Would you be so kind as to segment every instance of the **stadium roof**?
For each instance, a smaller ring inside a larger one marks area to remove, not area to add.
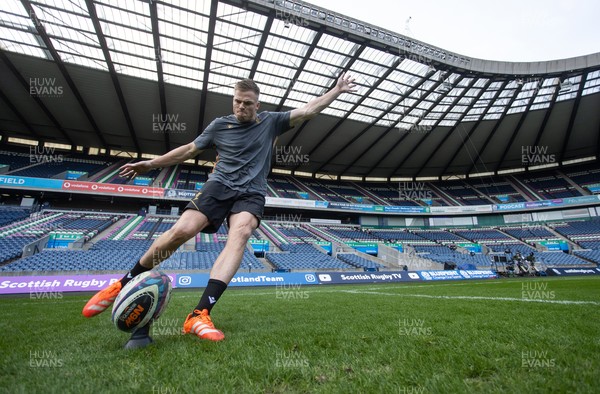
[[[231,0],[209,1],[179,0],[3,0],[0,4],[0,122],[3,142],[12,137],[103,149],[109,152],[132,152],[133,156],[160,154],[192,140],[213,118],[231,113],[232,85],[241,78],[251,78],[260,83],[262,110],[283,110],[299,106],[333,88],[338,75],[346,71],[357,78],[358,92],[341,96],[324,113],[283,135],[277,143],[309,158],[290,167],[280,162],[274,166],[297,173],[377,179],[420,179],[499,172],[545,164],[562,164],[575,159],[600,157],[600,53],[548,62],[520,63],[488,61],[456,54],[307,3],[278,0]],[[533,151],[542,154],[547,163],[535,163],[522,156]],[[201,154],[200,160],[214,160],[214,151]]]

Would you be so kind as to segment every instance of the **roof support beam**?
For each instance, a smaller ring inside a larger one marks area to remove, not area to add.
[[[549,107],[548,108],[540,125],[535,141],[533,145],[538,147],[539,142],[541,139],[546,129],[547,122],[548,122],[558,96],[558,92],[559,88],[557,87],[554,91],[551,98]]]
[[[432,152],[430,159],[436,156],[437,153],[447,140],[461,125],[462,120],[467,116],[468,110],[465,110],[460,116],[457,120],[455,124],[446,134],[438,144]],[[482,87],[477,95],[473,100],[473,104],[478,101],[492,82],[492,80],[488,80],[487,84],[483,87]],[[430,161],[425,161],[423,164],[415,174],[415,178],[419,176]],[[470,87],[465,90],[461,98],[465,96],[465,94],[472,88],[472,84]]]
[[[123,114],[127,124],[129,133],[137,153],[141,155],[141,150],[127,105],[114,65],[111,58],[105,36],[100,25],[99,18],[96,11],[95,6],[92,0],[85,0],[87,8],[105,59],[113,85],[123,112]]]
[[[562,149],[557,160],[558,163],[562,163],[569,142],[573,127],[575,119],[577,115],[582,95],[583,89],[588,75],[587,71],[582,74],[581,79],[573,107],[570,116],[569,121],[565,135],[562,145]]]
[[[27,129],[32,136],[39,141],[43,139],[40,136],[33,128],[28,121],[12,103],[2,90],[0,88],[0,99],[5,102],[8,108],[16,115],[19,120]],[[6,142],[4,137],[2,142]]]
[[[496,122],[494,126],[486,139],[483,145],[479,150],[477,156],[473,161],[471,167],[466,171],[467,176],[471,173],[476,166],[478,161],[481,161],[482,153],[484,152],[492,138],[498,129],[504,119],[512,104],[518,96],[524,85],[522,85],[516,89],[513,95],[505,106],[499,118]],[[487,171],[485,167],[485,163],[481,162],[484,166],[484,170]]]
[[[52,58],[63,76],[75,98],[79,104],[101,144],[106,150],[107,144],[100,130],[74,82],[68,72],[60,56],[56,50],[43,25],[39,21],[34,9],[29,0],[21,0],[23,7],[27,10],[40,37],[47,50],[51,54]],[[72,144],[73,149],[76,147]]]
[[[411,94],[421,86],[423,82],[425,82],[431,73],[426,76],[421,78],[418,83],[414,85],[409,89],[403,95],[399,95],[399,98],[393,103],[388,112],[382,114],[373,122],[362,130],[357,137],[367,131],[377,123],[381,119],[385,116],[388,115],[392,108],[396,108],[405,98]],[[402,118],[403,117],[399,117],[395,122],[382,133],[382,136],[374,141],[368,146],[359,154],[356,156],[361,157],[366,152],[370,151],[374,145],[378,143],[380,139],[384,137],[392,130],[394,130]],[[340,173],[343,175],[348,169],[352,167],[352,163],[343,169]],[[418,104],[416,103],[408,109],[405,113],[409,112]],[[346,146],[340,150],[340,152],[347,147]],[[352,141],[346,145],[349,146]],[[405,136],[401,137],[402,140]],[[422,100],[417,101],[421,102]]]
[[[442,176],[445,175],[449,167],[456,158],[462,149],[468,149],[467,144],[471,137],[477,129],[483,120],[484,116],[492,105],[496,100],[500,94],[503,89],[507,86],[509,81],[505,81],[503,85],[497,90],[493,98],[491,98],[487,106],[482,112],[480,117],[473,126],[469,132],[465,137],[452,156],[441,173]],[[457,128],[460,133],[461,124]]]
[[[535,93],[530,99],[525,109],[521,114],[521,116],[516,126],[513,131],[508,143],[505,147],[504,151],[497,164],[493,171],[495,174],[499,170],[507,155],[526,118],[532,105],[535,100]],[[541,82],[538,83],[541,85]]]
[[[365,49],[367,45],[363,43],[360,47],[358,47],[352,56],[347,62],[343,68],[342,72],[347,72],[353,65],[360,56]],[[292,145],[295,140],[310,121],[310,119],[302,123],[302,124],[298,129],[290,140],[289,145]],[[336,86],[338,76],[334,76],[334,79],[331,86],[326,90],[328,91]],[[296,167],[294,170],[298,168]]]
[[[162,116],[160,121],[164,124],[169,117],[167,112],[167,104],[165,90],[164,77],[162,61],[162,53],[160,41],[158,18],[157,6],[156,2],[150,2],[149,6],[150,10],[150,14],[154,47],[156,56],[155,58],[157,70],[158,84],[159,95],[161,111]],[[164,138],[166,150],[167,152],[171,150],[168,128],[164,126]]]
[[[332,135],[334,131],[338,129],[349,117],[370,95],[380,84],[384,82],[391,73],[397,68],[401,61],[400,59],[396,59],[389,67],[384,74],[382,74],[378,80],[369,88],[365,94],[364,93],[348,112],[340,119],[336,123],[322,138],[311,150],[308,154],[312,154],[320,145]]]
[[[267,20],[263,29],[263,32],[260,40],[255,58],[250,70],[249,79],[254,79],[255,74],[257,70],[263,51],[270,33],[274,18],[275,13],[274,10],[270,10]]]
[[[397,174],[395,174],[403,165],[418,149],[423,143],[432,133],[431,130],[430,132],[425,134],[425,135],[410,152],[404,158],[398,165],[389,175],[389,178]],[[440,116],[437,122],[432,126],[432,131],[440,123],[443,118],[456,103],[460,98],[458,95],[449,106],[444,116]],[[439,104],[443,96],[441,93],[438,98],[432,107],[434,107]],[[462,75],[453,83],[456,85],[465,77]],[[468,90],[465,86],[464,93]]]
[[[205,66],[203,75],[201,96],[200,101],[198,128],[198,133],[202,134],[207,103],[208,86],[210,73],[211,61],[214,38],[215,31],[217,20],[218,0],[211,0],[211,6],[210,11],[208,33],[206,47],[206,51]]]
[[[396,149],[409,134],[408,132],[403,134],[398,141],[394,144],[383,154],[381,156],[379,160],[367,170],[367,175],[374,169],[392,152]],[[429,71],[419,82],[420,83],[414,85],[413,88],[402,97],[403,99],[409,97],[411,93],[415,90],[420,89],[423,84],[427,81],[431,75],[435,74],[436,71],[430,68]],[[404,110],[403,115],[410,113],[414,109],[422,102],[423,102],[427,94],[423,93],[410,107]],[[396,129],[396,125],[400,122],[401,118],[399,118],[397,122],[391,127],[387,129],[384,135],[390,131]],[[440,80],[431,87],[431,90],[435,90],[442,82],[442,80]],[[373,146],[377,141],[375,141],[365,152]]]
[[[350,110],[348,110],[344,116],[336,122],[336,124],[328,130],[325,134],[314,146],[308,153],[309,157],[317,149],[340,127],[364,100],[366,100],[370,95],[382,82],[386,80],[389,75],[397,68],[401,61],[400,59],[396,59],[388,68],[385,73],[381,75],[379,79],[370,87],[366,93],[362,95],[360,99],[356,102]],[[324,167],[325,163],[319,167],[319,168],[315,173]]]
[[[65,139],[72,147],[76,146],[76,145],[48,108],[46,106],[40,98],[34,95],[29,95],[36,103],[44,113],[51,122]],[[0,57],[11,71],[22,86],[27,90],[28,94],[30,94],[30,86],[28,82],[22,76],[14,65],[8,58],[4,52],[5,51],[0,51]]]
[[[319,29],[321,30],[317,31],[307,51],[302,60],[297,68],[295,73],[277,107],[275,111],[278,112],[282,109],[284,104],[293,88],[295,81],[297,81],[300,75],[303,71],[308,61],[311,57],[323,33],[323,29]]]
[[[399,97],[397,100],[389,106],[387,111],[381,114],[373,121],[369,125],[364,128],[354,137],[345,144],[326,161],[315,171],[321,170],[321,168],[328,164],[335,158],[339,155],[347,148],[359,139],[363,135],[372,128],[382,119],[387,115],[388,115],[390,110],[397,107],[401,101],[405,99],[404,95]],[[397,119],[390,128],[386,129],[382,135],[382,137],[384,136],[392,129],[398,124],[400,119]],[[379,140],[376,140],[369,146],[358,155],[358,157],[362,156],[365,152],[369,150]],[[353,165],[351,164],[344,168],[341,172],[343,175],[345,171]],[[408,94],[410,94],[415,88],[413,87]]]

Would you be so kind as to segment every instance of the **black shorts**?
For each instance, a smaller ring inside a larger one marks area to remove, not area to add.
[[[247,212],[251,213],[258,219],[259,225],[264,212],[265,198],[262,194],[236,191],[216,181],[208,181],[183,210],[192,209],[196,210],[207,216],[209,223],[201,232],[206,233],[216,233],[225,219],[232,213]]]

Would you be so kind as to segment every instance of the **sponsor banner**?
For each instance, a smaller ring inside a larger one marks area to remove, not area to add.
[[[66,174],[65,178],[68,180],[75,180],[88,175],[88,173],[83,171],[72,171],[70,170],[66,172]]]
[[[239,273],[235,275],[229,285],[238,287],[249,286],[302,285],[354,283],[381,283],[460,279],[474,279],[497,278],[496,274],[490,270],[463,270],[459,271],[425,271],[411,272],[407,271],[389,272],[319,272],[269,273]],[[21,276],[8,276],[0,277],[0,294],[32,294],[38,298],[64,292],[96,292],[121,279],[122,274],[72,275]],[[176,274],[166,272],[172,283],[173,288],[202,288],[206,286],[210,273]],[[564,269],[547,269],[548,275],[577,275],[600,274],[600,268],[588,269],[580,268]]]
[[[550,200],[488,205],[460,206],[387,206],[308,200],[308,194],[299,194],[300,198],[288,198],[266,197],[266,206],[300,208],[335,209],[349,211],[401,214],[452,214],[485,213],[508,211],[522,211],[552,207],[562,207],[571,205],[599,204],[600,200],[600,195],[584,196]],[[112,195],[140,196],[154,198],[164,198],[176,200],[189,200],[195,196],[195,191],[176,189],[167,189],[138,185],[127,185],[81,181],[23,177],[8,175],[0,175],[0,188],[25,188],[33,190],[40,190],[57,189],[67,192],[86,193],[104,193]],[[196,182],[196,189],[204,183]]]
[[[0,277],[0,294],[14,294],[50,292],[92,291],[97,291],[102,289],[120,279],[122,275],[114,274],[116,275],[88,275],[26,276],[20,276]]]
[[[384,206],[383,209],[384,212],[388,212],[409,213],[426,213],[430,212],[430,207],[414,206]]]
[[[163,197],[164,189],[162,188],[149,187],[130,185],[113,184],[79,181],[63,181],[62,185],[62,189],[65,190],[77,192],[102,193],[106,193],[128,195],[134,195],[150,197]]]
[[[348,210],[357,211],[371,212],[375,211],[375,207],[373,205],[365,204],[357,204],[338,202],[329,202],[329,208],[336,209]]]
[[[523,210],[539,208],[556,207],[597,203],[600,201],[600,195],[594,195],[592,196],[570,197],[562,199],[558,199],[537,201],[502,204],[497,204],[493,205],[493,211],[506,211]]]
[[[486,279],[497,278],[498,276],[496,273],[491,270],[460,270],[458,271],[461,276],[466,279]]]
[[[134,185],[143,186],[147,186],[151,184],[152,178],[146,177],[139,177],[139,176],[134,178]]]
[[[269,250],[269,245],[270,247],[269,241],[265,240],[251,240],[249,242],[254,252],[257,253],[268,252]]]
[[[567,251],[569,250],[569,246],[567,242],[563,240],[558,240],[554,241],[539,241],[539,244],[546,247],[549,251]]]
[[[470,206],[434,206],[430,207],[430,213],[442,213],[446,214],[453,213],[491,213],[493,208],[492,205],[474,205]]]
[[[480,253],[482,252],[482,249],[480,244],[476,243],[458,243],[456,245],[467,250],[471,252]]]
[[[271,286],[289,284],[303,284],[310,285],[319,283],[314,273],[310,273],[303,272],[299,273],[239,273],[234,276],[228,286]],[[196,288],[205,287],[209,278],[209,273],[197,273],[193,274],[177,274],[177,288]]]
[[[446,270],[442,271],[420,271],[418,272],[422,279],[426,281],[439,280],[450,280],[465,279],[458,271]]]
[[[378,252],[378,244],[376,243],[364,242],[346,242],[346,246],[347,245],[361,252],[371,255],[377,256]]]
[[[328,255],[331,255],[333,251],[333,249],[332,242],[324,241],[318,241],[314,243],[317,245],[318,245],[326,251]]]
[[[596,193],[600,192],[600,184],[593,184],[591,185],[586,185],[585,188],[587,188],[590,192],[595,193]]]
[[[404,253],[403,244],[401,243],[390,243],[384,242],[385,245],[392,248],[397,250],[402,253],[403,251]]]
[[[470,210],[476,212],[484,212],[488,213],[492,212],[492,205],[476,205],[472,206],[466,206],[462,208],[465,208],[464,212],[469,212]]]
[[[7,175],[2,175],[0,178],[0,187],[19,188],[31,188],[54,189],[61,189],[63,181],[64,180],[39,178],[23,177]]]
[[[516,202],[518,203],[500,204],[495,204],[492,206],[492,210],[495,211],[505,211],[510,210],[508,211],[517,210],[524,210],[525,208],[525,203],[523,202]]]
[[[68,248],[69,244],[73,243],[76,240],[82,237],[84,234],[76,232],[70,233],[57,233],[51,232],[47,243],[45,248]]]
[[[65,292],[76,292],[85,291],[96,292],[121,279],[124,275],[120,274],[74,275],[21,276],[12,276],[0,277],[0,294],[29,294],[34,295],[38,298],[44,298],[45,294],[51,295],[52,293]],[[176,274],[167,273],[171,280],[173,287],[176,287]]]
[[[296,207],[301,207],[314,208],[316,205],[314,200],[309,200],[286,198],[282,198],[266,196],[265,199],[266,204],[270,206]]]
[[[566,276],[589,275],[600,275],[600,268],[597,267],[593,268],[550,268],[545,271],[550,276]]]
[[[497,278],[497,274],[490,270],[445,270],[441,271],[418,271],[419,275],[426,281],[445,280],[475,279],[482,279]]]
[[[339,272],[320,272],[316,274],[320,284],[331,284],[354,283],[382,283],[399,282],[420,281],[419,275],[415,272],[401,271],[403,272],[351,272],[347,273]]]
[[[164,196],[168,199],[189,200],[195,197],[195,196],[198,192],[195,190],[173,189],[165,189],[164,192]]]
[[[571,197],[565,198],[563,199],[565,204],[571,205],[576,204],[597,203],[600,199],[600,195],[595,195],[591,196]]]
[[[526,202],[525,205],[526,208],[531,208],[550,207],[564,205],[562,199],[556,199],[552,200],[546,200],[540,201]]]

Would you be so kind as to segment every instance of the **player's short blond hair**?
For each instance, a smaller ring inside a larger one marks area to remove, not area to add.
[[[249,79],[245,79],[238,81],[235,85],[235,90],[244,91],[253,91],[256,95],[258,97],[260,93],[260,90],[258,86],[253,80]]]

